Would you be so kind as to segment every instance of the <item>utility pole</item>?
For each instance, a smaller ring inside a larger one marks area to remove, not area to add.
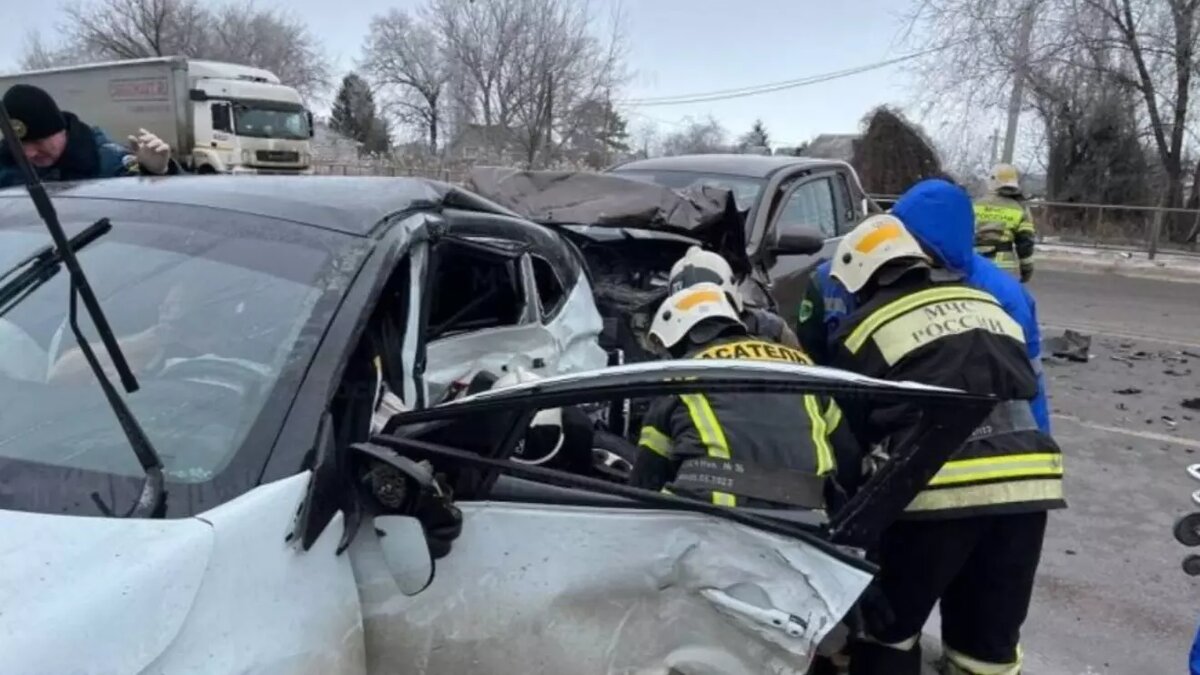
[[[1009,101],[1007,125],[1001,160],[1005,163],[1012,163],[1025,82],[1028,75],[1029,46],[1033,25],[1035,0],[1029,0],[1021,13],[1013,77],[1013,84]]]
[[[998,162],[997,155],[999,140],[999,129],[995,128],[991,137],[989,156],[989,165],[993,166]]]

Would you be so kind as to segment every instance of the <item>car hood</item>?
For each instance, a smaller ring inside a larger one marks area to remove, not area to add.
[[[712,186],[696,185],[680,191],[612,174],[564,171],[527,171],[497,167],[478,167],[469,173],[467,189],[530,220],[546,225],[587,225],[599,227],[650,230],[688,236],[704,243],[724,256],[738,274],[749,272],[750,266],[746,253],[744,226],[745,214],[738,211],[731,191]]]
[[[198,592],[213,549],[214,537],[211,525],[196,518],[164,521],[53,515],[0,510],[0,608],[0,643],[21,648],[0,650],[0,672],[29,672],[29,655],[38,655],[45,672],[139,673],[169,646],[180,631]],[[84,670],[73,670],[69,660],[85,655],[89,666]],[[56,653],[63,657],[57,666],[52,662]]]

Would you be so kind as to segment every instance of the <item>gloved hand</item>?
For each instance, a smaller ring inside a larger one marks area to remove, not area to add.
[[[129,136],[130,146],[142,168],[147,172],[158,175],[162,175],[168,172],[171,151],[169,145],[154,134],[144,129],[139,129],[139,134]]]
[[[1020,268],[1020,279],[1021,283],[1025,283],[1029,281],[1033,275],[1034,270],[1032,266],[1025,266]]]

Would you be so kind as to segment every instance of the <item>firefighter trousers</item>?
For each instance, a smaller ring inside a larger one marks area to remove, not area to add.
[[[943,646],[951,672],[984,675],[1017,675],[1020,671],[1019,633],[1028,611],[1048,516],[1045,511],[1023,514],[988,515],[942,520],[909,520],[896,522],[884,535],[875,556],[880,567],[877,596],[887,609],[870,613],[887,618],[868,623],[871,639],[857,643],[851,650],[851,675],[920,675],[919,635],[935,604],[940,601]]]

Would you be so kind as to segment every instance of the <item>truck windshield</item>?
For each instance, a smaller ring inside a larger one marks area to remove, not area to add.
[[[255,103],[234,103],[234,117],[236,135],[251,137],[287,139],[292,140],[306,140],[310,137],[307,116],[304,110],[298,107],[294,108],[270,107]]]

